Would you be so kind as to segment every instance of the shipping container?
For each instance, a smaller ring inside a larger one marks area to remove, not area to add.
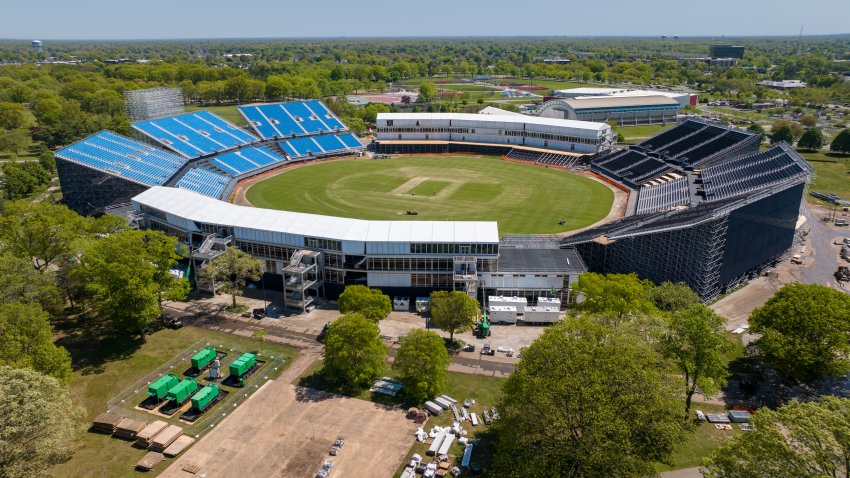
[[[177,375],[169,373],[161,377],[150,385],[146,394],[159,400],[163,399],[171,388],[172,388],[178,384],[180,379]]]
[[[215,384],[208,384],[191,397],[192,408],[198,411],[202,410],[219,395],[219,387]]]
[[[170,389],[166,395],[166,399],[179,403],[184,402],[193,393],[198,389],[198,383],[194,378],[188,377],[183,380],[175,386]]]
[[[251,353],[246,353],[241,356],[234,362],[230,364],[229,369],[230,375],[237,377],[240,377],[250,370],[256,363],[256,355]]]
[[[216,358],[217,353],[215,347],[206,347],[191,357],[191,362],[192,368],[196,370],[200,370],[207,365],[214,359]]]

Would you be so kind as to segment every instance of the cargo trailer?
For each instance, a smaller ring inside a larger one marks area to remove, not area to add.
[[[547,324],[557,322],[560,318],[560,310],[558,307],[550,306],[531,306],[526,309],[523,319],[523,321],[527,323],[538,324],[546,323]]]
[[[164,375],[154,382],[148,387],[147,395],[156,398],[157,400],[161,400],[165,397],[169,390],[178,384],[180,380],[177,375],[169,373],[169,374]]]
[[[211,347],[206,347],[191,357],[191,362],[192,368],[197,371],[199,371],[208,365],[212,360],[216,358],[217,352],[215,348],[210,346]]]
[[[175,402],[179,404],[184,402],[198,389],[198,383],[194,378],[188,377],[183,380],[175,386],[170,389],[166,395],[165,399]]]
[[[492,296],[488,296],[487,306],[491,308],[494,306],[511,306],[515,307],[517,313],[524,313],[525,309],[527,306],[527,299],[524,297],[493,296]]]
[[[219,387],[215,384],[208,384],[191,397],[192,408],[197,411],[202,411],[219,395]]]
[[[561,300],[558,298],[554,298],[538,297],[536,306],[546,306],[557,307],[560,311],[561,305]]]
[[[512,324],[517,322],[517,308],[514,306],[495,306],[491,305],[489,308],[489,318],[492,323],[510,323]]]

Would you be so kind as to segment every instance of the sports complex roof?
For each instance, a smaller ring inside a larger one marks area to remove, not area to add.
[[[240,206],[215,199],[184,189],[165,187],[153,187],[132,198],[133,203],[150,207],[178,217],[198,222],[249,229],[346,241],[408,243],[467,243],[474,244],[499,242],[497,222],[451,221],[373,221]]]
[[[678,107],[679,103],[673,99],[663,95],[653,95],[649,96],[593,96],[574,98],[558,98],[557,101],[561,101],[576,110],[608,108],[648,106],[674,106]]]
[[[376,116],[379,122],[388,120],[411,121],[462,121],[497,124],[515,124],[520,123],[532,125],[538,125],[573,129],[576,130],[601,132],[609,130],[610,126],[604,123],[572,120],[523,115],[497,115],[462,113],[380,113]]]

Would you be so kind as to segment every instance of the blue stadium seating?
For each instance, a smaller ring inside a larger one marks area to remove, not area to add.
[[[348,130],[318,99],[304,102],[273,103],[238,107],[240,111],[259,135],[266,139],[279,139]]]
[[[347,133],[345,134],[341,134],[337,136],[347,147],[352,148],[362,148],[363,144],[359,140],[353,133]]]
[[[282,149],[292,158],[300,158],[308,156],[319,156],[342,152],[350,149],[361,148],[364,146],[351,132],[339,135],[332,134],[293,138],[279,143]]]
[[[60,150],[55,153],[60,158],[151,186],[161,185],[165,183],[186,163],[186,159],[151,147],[136,141],[108,131],[102,131]]]
[[[238,176],[259,168],[278,162],[284,162],[285,159],[266,148],[261,146],[244,148],[240,150],[219,155],[210,161],[210,163],[222,170],[234,176]]]
[[[182,188],[188,189],[210,197],[219,198],[225,190],[230,179],[228,176],[218,173],[204,167],[200,166],[191,169],[186,172],[181,179],[177,181],[176,186]]]
[[[258,139],[208,111],[199,111],[170,117],[133,123],[133,128],[152,138],[167,147],[189,158],[193,158],[256,142]]]

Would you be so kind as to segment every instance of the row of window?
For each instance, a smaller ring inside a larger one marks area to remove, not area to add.
[[[523,137],[547,140],[583,144],[597,145],[603,142],[604,138],[586,138],[548,133],[530,131],[514,130],[505,130],[504,132],[500,130],[498,134],[503,135],[517,137]]]
[[[140,212],[147,215],[160,219],[164,221],[166,220],[166,216],[165,212],[155,208],[142,204],[140,206]]]
[[[328,250],[341,251],[342,249],[341,241],[337,240],[333,240],[321,238],[311,237],[305,237],[305,247],[311,249],[317,249]]]
[[[161,231],[170,236],[177,237],[180,241],[188,243],[188,234],[184,231],[178,228],[156,221],[148,219],[147,222],[147,228],[151,230],[156,230]]]
[[[371,258],[367,259],[367,271],[451,271],[453,266],[453,259],[412,258],[379,258]]]
[[[236,241],[236,247],[245,252],[258,257],[288,261],[296,249],[295,248],[257,243],[241,241]]]
[[[423,243],[412,243],[410,246],[410,253],[415,254],[447,254],[480,255],[494,255],[498,254],[498,244],[479,244]]]
[[[463,128],[439,128],[417,127],[385,127],[383,128],[377,128],[379,133],[444,133],[475,134],[475,129]]]
[[[453,286],[453,276],[450,274],[411,274],[411,287],[424,287],[447,288]]]

